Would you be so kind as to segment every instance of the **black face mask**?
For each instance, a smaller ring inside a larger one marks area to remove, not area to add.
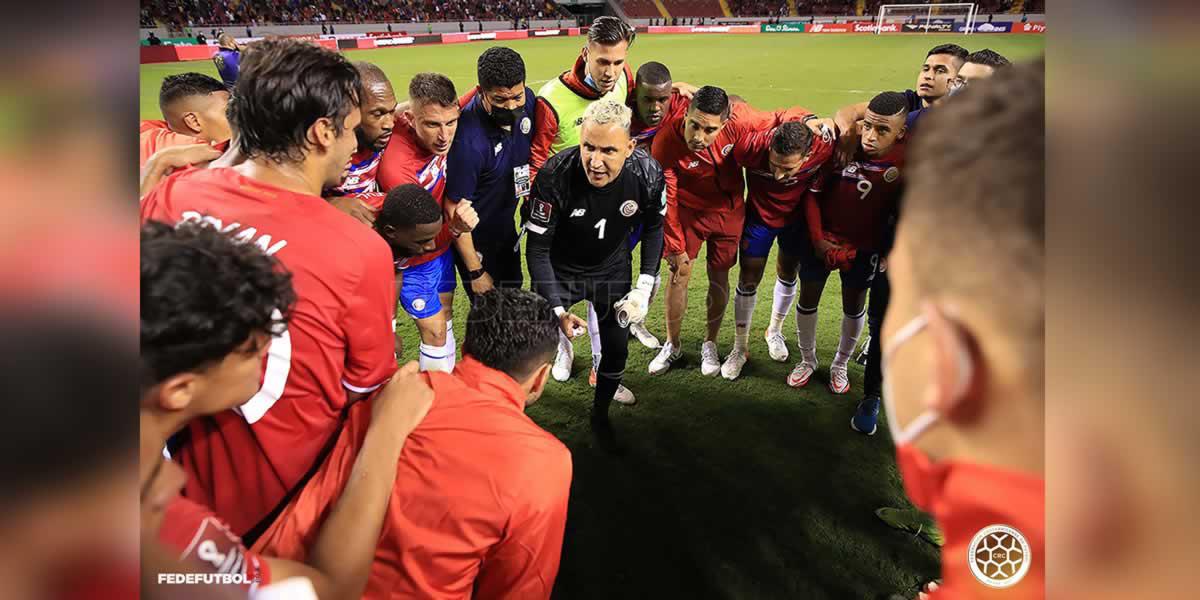
[[[505,127],[511,127],[522,119],[525,115],[523,106],[511,109],[506,109],[492,106],[491,117],[498,126]]]

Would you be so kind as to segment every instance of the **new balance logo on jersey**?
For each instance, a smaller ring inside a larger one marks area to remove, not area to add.
[[[574,209],[570,215],[571,218],[580,217],[584,216],[586,213],[586,209]]]
[[[690,169],[698,167],[700,163],[698,160],[694,160],[690,162],[689,162],[687,166]]]
[[[504,143],[500,142],[495,145],[494,150],[494,155],[498,155],[502,150],[503,148],[503,144]]]

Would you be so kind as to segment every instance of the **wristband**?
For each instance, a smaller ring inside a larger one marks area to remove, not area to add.
[[[485,269],[481,268],[480,269],[472,270],[468,271],[467,276],[469,281],[474,281],[479,279],[486,273]]]
[[[557,306],[553,308],[553,313],[556,318],[561,318],[566,313],[566,309],[561,306]]]
[[[640,289],[649,292],[652,290],[655,282],[655,276],[647,274],[640,274],[635,285],[635,289]]]

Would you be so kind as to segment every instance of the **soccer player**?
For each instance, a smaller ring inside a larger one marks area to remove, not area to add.
[[[560,324],[547,300],[528,290],[497,288],[478,296],[469,313],[461,360],[454,373],[423,373],[436,395],[429,413],[409,437],[397,465],[396,484],[364,598],[372,600],[399,598],[549,598],[560,563],[572,474],[572,458],[565,445],[526,416],[525,408],[538,400],[547,384]],[[276,556],[305,556],[323,509],[351,478],[351,463],[360,445],[366,422],[362,406],[351,410],[346,427],[327,465],[254,548]]]
[[[749,335],[757,293],[771,248],[777,240],[780,249],[776,263],[777,280],[774,286],[771,321],[765,333],[769,356],[780,363],[788,359],[787,345],[781,330],[794,298],[800,259],[809,253],[808,234],[804,224],[804,197],[810,182],[832,155],[835,142],[831,130],[816,135],[805,125],[804,119],[812,119],[811,113],[803,109],[789,109],[780,113],[781,125],[745,136],[734,145],[734,160],[745,166],[748,190],[746,216],[739,256],[740,269],[734,304],[735,326],[734,348],[721,367],[722,376],[730,380],[738,378],[749,357]]]
[[[450,250],[454,240],[450,227],[453,217],[458,211],[474,213],[471,202],[447,203],[443,199],[446,183],[446,159],[458,128],[460,112],[453,83],[446,76],[435,73],[419,73],[409,82],[409,99],[406,110],[399,116],[395,131],[380,163],[378,181],[381,190],[387,192],[406,184],[417,185],[428,192],[446,215],[432,251],[417,253],[397,262],[397,294],[404,309],[415,321],[421,338],[420,359],[423,371],[433,369],[453,371],[456,353],[452,316],[453,296],[456,283],[453,254]],[[374,194],[370,203],[373,210],[382,209],[384,194]],[[459,231],[470,231],[470,226]]]
[[[401,305],[417,322],[422,339],[419,349],[419,361],[422,371],[437,370],[453,372],[456,354],[452,329],[446,315],[450,313],[450,299],[441,299],[452,292],[455,280],[452,256],[448,251],[452,239],[473,229],[478,224],[478,217],[468,201],[459,204],[449,218],[443,218],[443,208],[425,188],[416,184],[402,184],[389,191],[374,222],[375,229],[391,246],[395,262],[398,289]],[[439,333],[442,344],[435,343]]]
[[[774,121],[774,113],[759,113],[743,103],[732,103],[723,89],[706,85],[697,91],[686,109],[674,112],[665,117],[652,144],[652,155],[662,166],[666,182],[667,212],[664,222],[665,257],[671,272],[666,298],[667,341],[648,367],[651,374],[664,374],[682,355],[680,336],[683,316],[687,306],[687,289],[694,260],[703,244],[707,242],[708,295],[706,337],[701,349],[701,373],[707,376],[716,376],[722,368],[716,342],[728,300],[728,272],[735,262],[744,219],[744,180],[741,167],[731,155],[735,142],[743,135]]]
[[[345,179],[333,190],[336,195],[350,195],[377,191],[376,177],[383,153],[391,138],[395,124],[395,114],[397,103],[392,85],[384,72],[377,65],[361,61],[354,63],[362,78],[361,105],[361,121],[355,132],[358,142],[358,149],[351,159]]]
[[[860,149],[851,162],[844,164],[829,162],[814,179],[805,202],[806,221],[813,253],[802,261],[800,272],[800,298],[796,316],[797,340],[802,358],[787,378],[788,385],[797,388],[805,386],[818,367],[815,343],[818,305],[829,273],[837,269],[841,278],[843,315],[839,345],[830,367],[829,389],[836,394],[846,394],[850,388],[847,365],[864,325],[866,296],[879,264],[879,256],[890,219],[894,218],[901,189],[907,103],[904,93],[883,92],[871,100],[862,124]]]
[[[906,194],[889,267],[893,290],[884,326],[887,418],[904,487],[914,505],[931,513],[945,531],[941,584],[932,598],[984,599],[994,597],[973,571],[972,540],[990,525],[1001,524],[1016,530],[1029,549],[1021,554],[1029,570],[1018,580],[1011,571],[985,573],[1015,598],[1045,597],[1045,281],[1045,77],[1042,63],[1005,69],[946,104],[913,141]],[[1113,513],[1105,511],[1088,538],[1113,526]],[[1110,478],[1094,489],[1112,491]],[[993,184],[1001,176],[1006,185]]]
[[[572,305],[585,299],[594,306],[598,316],[601,347],[605,349],[597,366],[597,381],[591,418],[594,425],[606,425],[611,400],[634,405],[634,395],[621,384],[627,357],[628,325],[644,320],[661,258],[664,178],[661,167],[643,150],[635,151],[636,143],[629,134],[631,110],[618,100],[602,99],[591,104],[584,112],[579,146],[556,154],[547,163],[535,183],[527,217],[528,242],[527,261],[535,289],[551,302],[565,336],[572,337],[585,323],[569,311]],[[638,277],[631,290],[629,235],[640,225],[644,242]]]
[[[573,67],[545,84],[538,92],[539,101],[550,106],[553,110],[539,111],[538,131],[532,151],[531,166],[535,174],[549,156],[579,144],[582,114],[592,102],[604,98],[624,102],[633,83],[633,74],[627,62],[628,50],[636,36],[635,29],[616,16],[601,16],[594,21],[588,30],[587,39]]]
[[[505,47],[492,47],[482,53],[477,62],[478,91],[462,110],[457,133],[447,158],[447,170],[454,175],[447,178],[445,196],[453,202],[470,201],[479,215],[479,224],[472,232],[461,235],[455,243],[458,271],[469,297],[473,297],[497,286],[521,287],[524,277],[521,266],[520,243],[514,220],[518,203],[528,196],[531,184],[530,153],[534,119],[525,113],[527,106],[536,119],[538,112],[534,94],[525,84],[525,65],[519,53]]]
[[[274,508],[313,465],[346,405],[375,391],[397,369],[392,330],[395,308],[393,260],[388,246],[377,234],[333,208],[319,195],[323,189],[338,184],[358,142],[353,132],[361,117],[358,102],[361,80],[353,65],[337,53],[306,42],[280,39],[260,41],[245,61],[228,110],[245,160],[232,168],[193,169],[169,176],[141,202],[142,221],[205,221],[242,242],[258,245],[293,273],[298,301],[285,334],[271,338],[261,388],[239,409],[192,422],[179,454],[190,477],[186,495],[215,510],[238,532],[249,531]]]
[[[651,143],[660,126],[667,115],[675,112],[684,111],[689,100],[685,95],[676,90],[669,69],[661,63],[653,61],[641,65],[636,74],[636,82],[631,107],[634,111],[630,132],[640,147],[649,151]]]
[[[232,34],[222,33],[218,37],[218,51],[213,57],[213,61],[224,84],[228,89],[232,90],[238,78],[239,72],[239,64],[241,60],[241,50]]]
[[[143,227],[141,237],[141,340],[142,360],[140,418],[141,444],[140,474],[143,530],[186,561],[194,561],[218,573],[244,575],[247,590],[297,576],[309,579],[320,598],[358,598],[365,584],[396,476],[395,466],[407,436],[430,408],[432,393],[410,362],[371,402],[371,426],[356,460],[355,476],[330,509],[305,563],[249,553],[240,537],[217,514],[194,500],[177,495],[186,477],[180,466],[162,455],[164,443],[194,419],[237,407],[255,394],[269,340],[286,332],[286,319],[296,300],[290,275],[256,245],[238,242],[210,226],[190,222],[177,228],[152,221]]]
[[[166,77],[160,89],[159,104],[164,120],[143,120],[140,124],[139,139],[140,151],[139,164],[144,167],[149,158],[159,150],[172,146],[194,144],[208,144],[221,150],[233,135],[225,111],[231,95],[216,78],[198,73],[183,73]]]
[[[968,55],[964,63],[957,73],[957,82],[961,85],[968,85],[973,81],[978,81],[991,77],[997,70],[1011,66],[1011,62],[1003,56],[990,49],[983,49]]]

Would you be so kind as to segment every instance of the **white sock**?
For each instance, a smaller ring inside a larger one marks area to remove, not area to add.
[[[558,353],[570,353],[573,357],[573,352],[572,341],[559,329],[559,338]]]
[[[419,358],[418,362],[420,371],[443,371],[448,372],[452,371],[452,360],[453,352],[446,349],[446,346],[437,346],[421,343],[419,346]]]
[[[452,319],[446,322],[446,343],[444,347],[449,351],[450,370],[453,371],[456,365],[456,357],[457,351]]]
[[[748,338],[757,297],[756,290],[748,292],[737,286],[734,305],[735,327],[734,349],[744,351],[748,350]]]
[[[802,354],[802,358],[811,362],[815,363],[816,356],[815,351],[815,344],[817,317],[817,307],[808,308],[798,305],[796,314],[797,332],[797,342]]]
[[[780,332],[784,322],[795,298],[796,288],[796,279],[790,282],[786,282],[777,278],[773,293],[772,315],[768,330],[771,332]]]
[[[833,363],[844,367],[848,362],[856,346],[865,323],[865,309],[856,315],[843,314],[840,339],[836,356],[833,360]]]
[[[649,296],[649,299],[647,304],[648,306],[652,304],[660,289],[662,280],[661,275],[656,275],[655,278],[654,285]]]
[[[593,356],[599,356],[602,350],[601,345],[600,332],[597,315],[593,304],[588,301],[588,330],[591,346],[591,351]]]

